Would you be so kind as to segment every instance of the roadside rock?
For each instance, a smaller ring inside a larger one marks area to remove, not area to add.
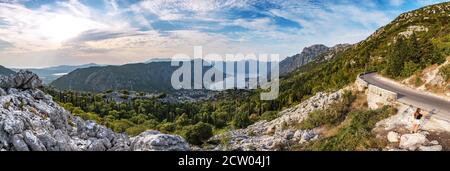
[[[389,131],[394,129],[399,128],[411,129],[413,125],[412,124],[414,120],[412,113],[414,114],[415,108],[407,105],[397,104],[398,113],[377,123],[375,130],[378,131]],[[435,117],[436,113],[430,112],[424,117],[423,125],[421,126],[421,130],[427,131],[450,132],[450,121],[446,119],[442,119],[439,117]]]
[[[407,151],[409,150],[399,148],[387,147],[387,148],[382,151]]]
[[[399,134],[395,132],[391,131],[387,134],[387,137],[388,141],[392,143],[399,142]]]
[[[439,145],[439,142],[436,140],[434,140],[429,143],[432,145]]]
[[[420,133],[416,133],[414,134],[405,134],[401,136],[400,141],[399,147],[403,149],[409,149],[407,150],[413,151],[417,149],[419,147],[427,142],[426,136]]]
[[[421,146],[417,149],[420,151],[442,151],[443,147],[440,145],[435,145],[433,146]]]

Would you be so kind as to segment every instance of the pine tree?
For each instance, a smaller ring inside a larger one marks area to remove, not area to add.
[[[404,64],[405,58],[406,60],[409,53],[408,52],[408,46],[404,39],[401,37],[399,37],[396,42],[390,50],[390,52],[387,61],[387,66],[386,68],[387,74],[393,77],[398,77],[402,71]]]

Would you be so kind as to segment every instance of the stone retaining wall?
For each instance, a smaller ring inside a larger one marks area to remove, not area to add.
[[[394,104],[397,100],[397,93],[386,90],[381,88],[374,85],[369,85],[368,88],[367,97],[368,101],[368,105],[370,109],[377,109],[386,105],[390,105]]]
[[[369,86],[368,82],[367,82],[360,77],[362,74],[359,74],[356,79],[355,83],[358,91],[365,91],[366,88],[368,88],[368,84]]]
[[[377,109],[386,105],[393,105],[397,100],[398,94],[394,92],[387,90],[384,89],[374,85],[370,84],[360,77],[360,76],[368,73],[362,73],[357,76],[355,83],[358,90],[359,91],[366,91],[367,97],[368,105],[370,109]]]

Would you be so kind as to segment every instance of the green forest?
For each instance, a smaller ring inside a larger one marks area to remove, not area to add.
[[[126,133],[130,135],[136,135],[144,131],[152,129],[160,130],[165,133],[175,133],[183,136],[192,144],[201,144],[213,135],[222,131],[230,129],[243,128],[261,119],[268,120],[276,118],[277,113],[275,108],[269,103],[265,103],[255,99],[247,99],[242,97],[236,98],[240,92],[230,91],[226,93],[228,97],[224,97],[217,101],[181,103],[169,103],[161,102],[157,97],[146,99],[137,97],[127,102],[118,102],[108,99],[101,93],[83,93],[71,91],[59,91],[47,87],[46,92],[52,95],[57,102],[75,115],[87,120],[93,120],[108,127],[117,132]]]

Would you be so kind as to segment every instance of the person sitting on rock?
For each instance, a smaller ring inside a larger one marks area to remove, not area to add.
[[[414,118],[412,130],[411,132],[413,133],[417,133],[419,130],[421,124],[421,120],[423,116],[424,115],[420,113],[421,111],[421,109],[419,108],[417,108],[413,115],[413,120]]]

